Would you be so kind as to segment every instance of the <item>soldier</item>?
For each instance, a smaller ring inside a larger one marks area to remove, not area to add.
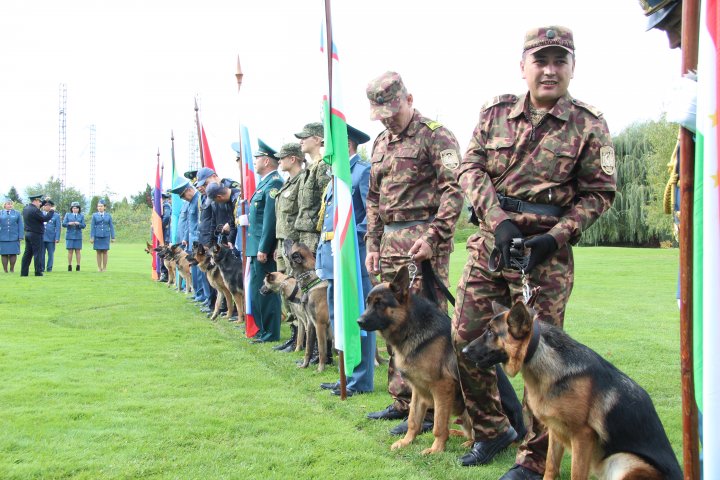
[[[284,182],[277,171],[276,151],[259,141],[259,149],[254,154],[254,169],[260,179],[255,191],[250,200],[248,218],[248,236],[246,244],[246,256],[250,262],[250,282],[248,293],[251,297],[255,322],[259,330],[253,338],[253,343],[278,342],[280,333],[280,299],[277,294],[261,295],[260,291],[266,274],[276,271],[277,266],[274,259],[277,242],[276,235],[276,219],[275,200]]]
[[[20,252],[20,245],[24,229],[22,215],[14,209],[14,203],[10,198],[5,198],[4,202],[4,207],[0,214],[0,254],[3,268],[5,273],[8,273],[8,266],[10,273],[14,273],[14,269],[17,257]]]
[[[170,195],[164,192],[161,194],[162,200],[162,218],[163,238],[163,242],[166,244],[171,243],[171,230],[172,208],[170,200]],[[160,261],[161,268],[159,282],[166,282],[168,273],[167,269],[162,261]]]
[[[287,257],[284,245],[286,239],[295,242],[299,240],[299,234],[295,227],[298,211],[298,195],[304,160],[304,156],[299,143],[289,143],[282,146],[281,151],[274,155],[279,159],[279,169],[289,175],[288,179],[279,190],[275,200],[276,226],[276,235],[278,247],[276,251],[277,270],[291,275],[291,263]],[[291,325],[291,336],[288,341],[272,348],[272,349],[288,352],[294,351],[296,344],[298,332],[298,320],[291,312],[283,297],[282,302],[282,309]]]
[[[453,134],[439,122],[428,119],[413,108],[413,95],[408,92],[399,74],[392,72],[386,72],[368,84],[366,92],[371,108],[371,119],[381,121],[386,128],[375,140],[372,153],[369,191],[367,197],[367,249],[366,268],[371,275],[380,274],[383,281],[390,281],[401,266],[413,263],[418,267],[418,274],[411,288],[416,294],[422,291],[422,276],[419,271],[420,263],[428,259],[437,277],[447,286],[449,271],[449,256],[453,249],[453,236],[456,222],[462,210],[463,200],[456,178],[459,161],[458,144]],[[393,402],[384,410],[367,414],[370,419],[401,419],[407,417],[411,391],[395,368],[393,356],[390,351],[388,390],[393,397]],[[390,432],[401,435],[408,429],[406,420]],[[423,430],[432,429],[432,422],[424,422]],[[447,302],[439,300],[440,307],[447,311]],[[437,299],[445,298],[437,288]]]
[[[641,7],[648,18],[647,30],[656,29],[665,31],[668,39],[670,49],[680,48],[681,44],[682,12],[682,0],[640,0]]]
[[[56,246],[60,239],[61,227],[60,215],[55,210],[55,204],[50,198],[46,198],[43,210],[46,214],[51,215],[50,219],[45,222],[45,231],[43,237],[43,270],[47,272],[51,272],[54,264],[54,255]]]
[[[192,186],[191,182],[194,177],[194,172],[186,172],[191,174],[190,178],[180,182],[173,187],[171,193],[179,195],[183,202],[183,209],[186,213],[185,226],[180,233],[179,239],[181,244],[186,251],[191,252],[193,243],[198,240],[199,203],[200,193]],[[191,271],[194,295],[190,298],[197,302],[203,302],[207,299],[207,295],[205,286],[207,279],[197,265],[192,265]]]
[[[330,167],[322,158],[320,151],[324,141],[324,129],[322,123],[309,123],[303,127],[303,131],[294,135],[300,140],[302,152],[308,155],[310,159],[306,169],[301,173],[298,200],[299,207],[295,227],[298,232],[300,242],[308,246],[310,250],[315,253],[319,238],[319,231],[317,227],[323,192],[330,179],[329,173]]]
[[[206,192],[207,198],[214,203],[214,220],[213,222],[216,226],[216,231],[220,232],[223,240],[223,244],[233,249],[235,248],[235,242],[237,234],[237,227],[235,221],[235,212],[238,201],[242,201],[240,189],[235,188],[226,187],[218,183],[212,183],[207,187]]]
[[[34,264],[35,276],[43,276],[42,268],[43,239],[45,224],[51,217],[47,212],[44,212],[39,208],[45,204],[41,200],[43,194],[29,196],[30,203],[24,207],[22,214],[24,222],[25,238],[25,247],[21,263],[21,276],[28,276],[29,272],[29,266],[32,258]]]
[[[458,179],[479,221],[479,230],[466,242],[469,255],[458,289],[453,325],[453,334],[465,403],[473,420],[476,440],[470,452],[460,459],[465,466],[487,463],[518,437],[501,408],[494,368],[481,370],[469,363],[461,353],[462,348],[484,332],[493,313],[492,302],[508,305],[523,299],[523,285],[541,288],[535,306],[538,318],[562,328],[565,307],[574,283],[572,246],[583,232],[611,205],[615,190],[615,163],[613,145],[603,115],[594,108],[573,98],[567,91],[575,66],[573,34],[566,27],[552,26],[533,29],[527,32],[520,67],[530,91],[520,96],[502,95],[485,104],[459,171]],[[526,410],[528,432],[518,452],[516,463],[501,479],[541,479],[544,471],[547,443],[545,428]],[[529,257],[524,273],[511,267],[511,244],[515,238],[524,238]]]

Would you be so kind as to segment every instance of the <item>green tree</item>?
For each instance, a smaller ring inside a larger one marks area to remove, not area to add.
[[[145,206],[149,208],[152,208],[151,194],[152,190],[148,183],[145,190],[141,191],[137,194],[130,197],[130,202],[134,208],[135,207]]]
[[[56,211],[62,215],[69,211],[71,202],[76,201],[82,205],[84,210],[87,203],[86,197],[73,187],[66,187],[63,191],[61,181],[51,176],[49,180],[44,184],[38,183],[34,185],[27,187],[26,192],[27,196],[41,194],[52,199],[56,206]]]
[[[15,186],[11,186],[6,196],[15,203],[22,203],[22,198],[20,197],[18,192]]]

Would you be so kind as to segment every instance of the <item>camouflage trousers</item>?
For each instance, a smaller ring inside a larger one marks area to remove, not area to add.
[[[314,255],[317,250],[317,248],[319,241],[320,234],[317,232],[308,232],[301,231],[299,234],[299,242],[307,246]]]
[[[393,279],[397,271],[403,266],[411,263],[408,253],[411,247],[427,228],[427,224],[422,224],[397,231],[384,233],[380,244],[380,261],[381,281],[385,282]],[[396,410],[403,412],[408,412],[411,395],[411,389],[396,369],[393,354],[389,345],[387,349],[389,355],[388,370],[388,391],[393,398],[393,405]],[[449,275],[449,252],[433,256],[431,264],[437,278],[447,286]],[[415,279],[411,286],[411,291],[416,294],[422,294],[422,272],[418,263]],[[436,287],[436,296],[443,311],[447,311],[447,302],[443,293]],[[432,420],[432,412],[428,415]]]
[[[292,275],[291,263],[285,254],[284,247],[284,243],[285,239],[278,239],[277,246],[274,256],[276,261],[278,271],[286,274],[287,275]],[[287,299],[281,295],[281,313],[285,321],[297,327],[297,320],[288,305]]]
[[[522,285],[520,272],[508,269],[492,273],[487,269],[489,254],[494,246],[494,239],[488,233],[480,233],[470,238],[467,243],[468,257],[457,292],[457,300],[453,324],[453,341],[457,352],[484,332],[493,314],[492,301],[507,306],[522,300]],[[509,423],[502,409],[497,384],[495,368],[479,369],[459,352],[458,361],[461,383],[466,405],[473,421],[476,439],[490,439],[507,430]],[[562,327],[566,304],[573,287],[574,277],[572,247],[566,244],[533,270],[528,279],[531,287],[541,287],[534,308],[540,320]],[[523,397],[524,419],[528,432],[518,451],[516,462],[540,473],[544,471],[547,443],[546,429],[530,412]]]

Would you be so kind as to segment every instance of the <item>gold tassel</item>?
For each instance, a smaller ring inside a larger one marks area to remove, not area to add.
[[[332,179],[326,186],[323,193],[321,206],[319,214],[319,218],[316,227],[317,232],[321,232],[324,221],[324,218],[327,204],[326,197],[327,199],[327,194],[332,184]]]

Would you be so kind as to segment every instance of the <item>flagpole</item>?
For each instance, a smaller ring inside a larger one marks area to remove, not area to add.
[[[240,206],[240,213],[243,217],[245,214],[245,170],[243,167],[244,164],[242,151],[243,147],[242,136],[242,128],[240,120],[241,116],[238,117],[239,137],[239,150],[238,154],[240,155],[240,183],[241,187]],[[246,226],[242,225],[240,230],[241,238],[241,247],[242,251],[240,256],[243,278],[245,274],[246,254]],[[238,99],[242,83],[243,75],[238,54],[237,59],[237,66],[235,74],[238,86]],[[238,100],[238,112],[240,109]],[[245,311],[244,304],[242,311]],[[247,323],[247,314],[245,320]]]
[[[692,308],[693,286],[693,202],[695,149],[692,132],[681,127],[680,138],[680,173],[679,177],[680,201],[679,247],[680,251],[680,341],[683,429],[683,454],[684,476],[685,480],[696,480],[700,478],[699,463],[698,412],[694,391],[693,364],[693,313]],[[696,71],[698,60],[699,10],[697,0],[684,0],[682,4],[682,31],[681,35],[682,57],[681,71],[683,75],[691,71]]]
[[[199,145],[199,149],[201,161],[201,167],[205,167],[204,153],[203,152],[202,143],[201,130],[199,118],[199,109],[197,101],[197,97],[195,97],[194,102],[194,107],[196,118],[197,136]]]

